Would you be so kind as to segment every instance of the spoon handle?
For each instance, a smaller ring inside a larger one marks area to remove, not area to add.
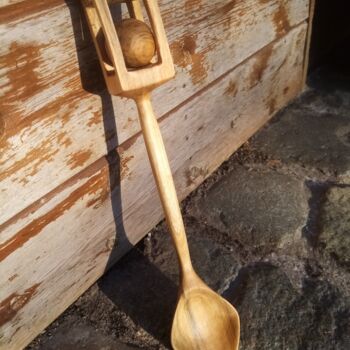
[[[182,273],[193,271],[188,246],[184,225],[174,184],[172,175],[167,156],[162,137],[158,123],[153,111],[149,93],[146,93],[134,98],[138,109],[141,127],[150,162],[167,222],[175,247],[179,261],[180,269]]]

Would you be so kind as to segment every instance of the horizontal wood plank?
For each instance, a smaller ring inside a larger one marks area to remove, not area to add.
[[[111,98],[107,95],[92,43],[78,1],[5,1],[0,9],[0,34],[2,41],[0,48],[0,197],[0,224],[9,220],[15,215],[100,158],[119,144],[123,143],[139,131],[137,114],[133,103],[125,99]],[[293,0],[289,1],[275,0],[203,0],[199,2],[192,0],[161,0],[160,4],[177,71],[176,79],[157,89],[154,95],[155,112],[159,116],[163,116],[194,95],[258,50],[285,33],[308,17],[308,0]],[[23,11],[29,6],[31,11]]]
[[[22,348],[37,334],[51,322],[83,292],[105,271],[107,265],[122,255],[162,218],[162,212],[141,135],[137,134],[119,147],[118,152],[98,160],[17,215],[0,228],[0,348],[9,350]],[[197,186],[259,128],[270,118],[273,113],[298,94],[302,88],[304,53],[307,24],[303,23],[278,40],[270,44],[232,70],[222,76],[194,97],[159,119],[174,176],[179,197],[183,198]]]

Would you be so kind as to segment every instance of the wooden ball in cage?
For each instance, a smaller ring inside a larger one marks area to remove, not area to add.
[[[151,30],[147,24],[139,20],[132,18],[128,18],[116,24],[116,29],[121,46],[126,66],[130,68],[139,68],[148,65],[151,61],[155,54],[156,48],[154,37]],[[111,57],[108,47],[106,46],[108,56]]]

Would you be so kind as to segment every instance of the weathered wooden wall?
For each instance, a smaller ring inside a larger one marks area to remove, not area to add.
[[[23,347],[51,322],[99,277],[109,264],[122,255],[163,217],[139,128],[136,110],[132,102],[107,95],[94,50],[78,1],[50,0],[1,0],[0,5],[0,242],[0,349],[17,349]],[[177,78],[155,91],[153,100],[165,140],[180,199],[184,198],[226,159],[279,109],[302,90],[309,11],[309,0],[161,0],[160,4],[177,71]]]

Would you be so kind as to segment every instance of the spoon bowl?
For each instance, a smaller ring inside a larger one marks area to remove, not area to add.
[[[234,307],[224,299],[209,288],[196,276],[192,279],[192,285],[182,288],[174,318],[172,328],[171,339],[172,345],[175,350],[190,350],[194,349],[209,350],[237,350],[239,345],[240,329],[240,322],[238,313]]]

